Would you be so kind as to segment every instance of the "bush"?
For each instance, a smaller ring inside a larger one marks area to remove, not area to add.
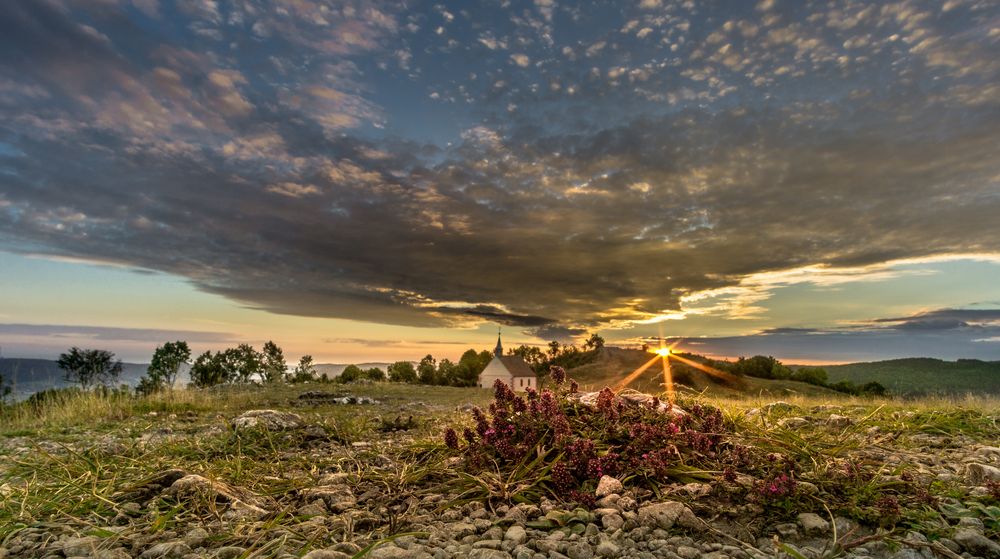
[[[675,414],[656,399],[641,404],[621,398],[607,388],[600,393],[594,407],[582,404],[575,392],[575,383],[562,382],[564,370],[553,367],[554,390],[535,391],[529,388],[524,398],[500,381],[494,385],[495,397],[487,413],[477,408],[471,413],[476,427],[463,429],[461,438],[454,428],[445,431],[445,444],[463,457],[463,468],[473,476],[500,468],[500,476],[537,475],[531,486],[556,499],[592,504],[592,492],[602,475],[627,477],[633,483],[654,487],[668,483],[716,479],[710,472],[724,472],[725,476],[757,466],[759,477],[791,476],[784,461],[756,459],[754,449],[734,443],[730,427],[719,410],[694,403],[687,414]]]

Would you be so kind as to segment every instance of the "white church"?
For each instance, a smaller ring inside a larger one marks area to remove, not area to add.
[[[479,387],[492,388],[497,378],[510,386],[516,391],[525,391],[528,387],[538,389],[538,379],[536,374],[524,360],[519,355],[512,355],[504,356],[499,333],[493,358],[481,373],[479,379]]]

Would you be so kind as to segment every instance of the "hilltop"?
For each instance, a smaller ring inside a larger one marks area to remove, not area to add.
[[[985,361],[973,359],[960,359],[956,361],[947,361],[931,358],[905,358],[901,359],[828,366],[825,367],[832,382],[845,380],[857,383],[876,381],[887,387],[892,393],[904,395],[980,393],[1000,394],[1000,361]]]
[[[774,380],[749,377],[721,378],[672,360],[671,371],[677,390],[688,393],[703,393],[714,396],[731,397],[746,394],[766,394],[774,396],[789,395],[834,395],[834,391],[820,386],[789,380]],[[578,381],[583,388],[598,390],[605,386],[614,386],[631,373],[655,356],[643,350],[607,346],[593,351],[593,355],[588,363],[568,369],[571,376]],[[654,393],[662,391],[664,379],[662,365],[658,361],[627,386],[641,392]],[[693,361],[700,362],[707,361],[704,357],[692,354],[680,354]]]

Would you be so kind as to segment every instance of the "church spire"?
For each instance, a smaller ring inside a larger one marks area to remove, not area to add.
[[[501,341],[501,332],[499,327],[498,330],[498,337],[497,344],[494,350],[494,356],[499,357],[503,355],[503,349]]]

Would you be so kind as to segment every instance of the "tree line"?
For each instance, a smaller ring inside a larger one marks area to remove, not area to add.
[[[137,393],[146,394],[171,389],[179,383],[182,369],[188,365],[190,385],[200,388],[229,384],[326,381],[331,382],[382,381],[458,387],[476,386],[480,375],[493,357],[492,351],[470,349],[464,352],[456,363],[445,357],[439,360],[429,353],[418,362],[400,361],[391,364],[384,370],[378,367],[366,368],[351,364],[332,380],[326,373],[318,375],[312,356],[303,355],[298,364],[289,370],[282,349],[273,341],[266,342],[259,351],[248,343],[218,351],[206,351],[195,358],[186,340],[163,343],[155,349],[146,372],[136,387]],[[64,372],[64,379],[87,391],[96,387],[116,387],[120,381],[123,365],[113,352],[101,349],[82,349],[74,347],[59,356],[57,364]],[[537,373],[544,376],[552,365],[570,368],[589,362],[604,345],[604,339],[595,332],[584,342],[582,349],[572,344],[564,345],[556,341],[549,342],[544,351],[537,346],[522,345],[508,350],[506,354],[520,356]]]

